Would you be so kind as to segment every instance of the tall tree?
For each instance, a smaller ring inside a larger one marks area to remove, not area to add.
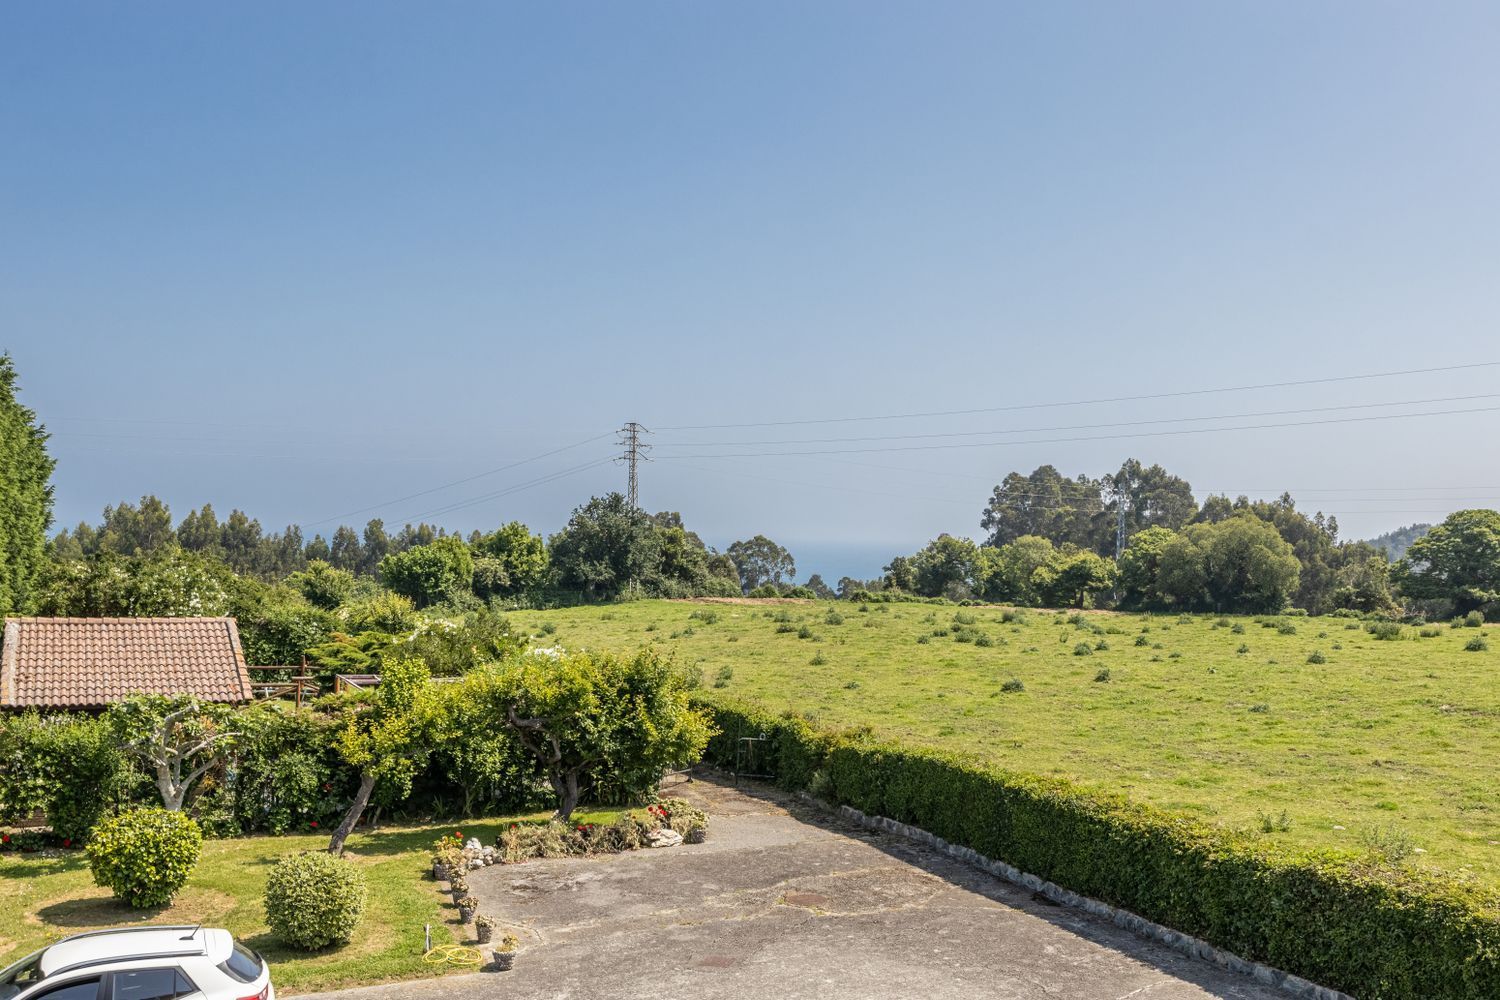
[[[350,526],[339,525],[331,539],[329,561],[335,568],[357,573],[364,572],[365,560],[359,535]]]
[[[648,585],[656,579],[661,562],[660,543],[653,521],[647,514],[631,506],[621,493],[611,493],[604,497],[595,497],[575,510],[564,529],[549,540],[552,558],[562,586],[583,589],[590,598],[615,595],[633,584]]]
[[[221,527],[211,504],[205,503],[201,509],[189,512],[178,525],[176,534],[179,545],[185,550],[221,558]]]
[[[51,527],[53,490],[50,480],[56,463],[45,450],[48,435],[32,410],[20,404],[17,398],[17,376],[9,354],[0,354],[0,611],[30,612],[36,602],[39,576],[46,561],[47,530]]]
[[[750,539],[735,542],[725,551],[738,569],[742,591],[746,593],[765,583],[779,584],[793,579],[796,571],[795,560],[788,550],[765,536],[758,534]]]
[[[128,556],[146,556],[175,543],[176,538],[169,507],[159,498],[153,495],[142,496],[138,507],[124,501],[116,507],[105,507],[102,525],[98,533],[98,550]]]
[[[1099,525],[1104,519],[1100,481],[1081,475],[1074,479],[1065,478],[1053,465],[1043,465],[1027,476],[1011,471],[995,489],[981,517],[981,526],[989,535],[986,544],[999,547],[1027,535],[1045,538],[1055,545],[1068,543],[1092,548],[1098,536]]]
[[[391,542],[384,528],[383,519],[371,519],[364,528],[360,550],[362,559],[357,571],[364,575],[371,576],[377,574],[380,563],[392,550]]]
[[[1197,512],[1198,508],[1190,484],[1185,480],[1169,473],[1159,464],[1145,467],[1137,459],[1126,460],[1115,474],[1104,476],[1101,482],[1102,493],[1105,498],[1104,515],[1099,522],[1100,531],[1094,550],[1105,555],[1114,555],[1119,508],[1122,497],[1125,505],[1125,536],[1127,541],[1137,533],[1151,527],[1162,527],[1176,530],[1187,524]]]

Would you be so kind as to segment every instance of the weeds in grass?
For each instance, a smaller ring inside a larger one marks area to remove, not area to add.
[[[1138,634],[1134,641],[1134,645],[1137,647],[1144,647],[1149,645],[1149,640],[1147,636]]]
[[[1073,656],[1091,656],[1094,650],[1087,642],[1080,642],[1073,647]]]
[[[1306,662],[1310,664],[1325,664],[1327,661],[1325,654],[1319,650],[1315,650],[1308,655]]]
[[[1379,621],[1368,624],[1367,631],[1377,640],[1386,641],[1399,640],[1402,636],[1403,628],[1398,622]]]
[[[726,686],[733,677],[734,672],[732,666],[726,664],[720,668],[715,677],[713,685],[716,688],[722,688]]]
[[[813,666],[820,666],[824,665],[828,662],[822,651],[820,650],[810,659],[809,664]]]
[[[1363,827],[1359,832],[1359,840],[1368,850],[1381,855],[1393,862],[1400,861],[1412,853],[1414,845],[1411,835],[1394,824],[1390,825]]]
[[[1245,633],[1245,629],[1242,623],[1235,623],[1231,628],[1231,634],[1241,635]]]
[[[1487,639],[1482,635],[1475,635],[1469,639],[1463,648],[1469,652],[1483,652],[1489,650],[1489,645]]]
[[[989,635],[981,633],[977,637],[973,643],[978,647],[991,647],[995,645],[994,641]]]
[[[1108,683],[1111,679],[1111,672],[1109,668],[1102,668],[1095,674],[1094,681],[1098,683]]]
[[[1019,678],[1012,678],[1003,683],[1001,687],[1001,691],[1007,693],[1017,693],[1025,690],[1025,685]]]
[[[835,626],[843,624],[845,619],[837,610],[830,609],[824,620],[826,625]]]
[[[1260,831],[1268,834],[1277,831],[1286,832],[1291,829],[1291,821],[1286,810],[1282,809],[1278,815],[1263,813],[1259,815]]]
[[[1246,643],[1242,643],[1236,648],[1236,653],[1240,655],[1246,654],[1250,652],[1250,647]]]
[[[854,690],[860,688],[860,682],[857,680],[850,680],[843,685],[845,690]]]
[[[802,640],[807,640],[815,638],[815,634],[811,627],[804,624],[798,629],[797,634],[798,638]]]
[[[1250,713],[1263,714],[1270,712],[1270,706],[1266,703],[1257,703],[1250,706],[1249,709]]]
[[[1277,628],[1278,634],[1287,636],[1297,634],[1297,626],[1288,622],[1280,624]]]

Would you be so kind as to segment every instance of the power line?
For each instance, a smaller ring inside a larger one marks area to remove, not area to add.
[[[1432,411],[1404,414],[1385,414],[1306,421],[1297,421],[1214,428],[1196,428],[1108,435],[1079,436],[1016,441],[915,445],[846,449],[722,453],[718,454],[691,454],[673,457],[698,459],[797,456],[812,456],[910,451],[926,451],[1094,441],[1173,436],[1238,431],[1301,427],[1437,416],[1474,414],[1500,411],[1500,406]]]
[[[308,527],[335,521],[341,521],[345,518],[382,509],[389,506],[434,493],[516,468],[609,437],[611,433],[605,433],[593,437],[457,480],[360,509],[307,523]]]
[[[1201,395],[1318,385],[1485,368],[1500,366],[1500,360],[1447,366],[1267,383],[1066,401],[1060,401],[955,410],[755,422],[662,426],[658,430],[695,430],[804,425],[971,415],[975,414],[1178,398]]]
[[[1249,419],[1263,417],[1406,406],[1428,405],[1436,403],[1461,402],[1500,398],[1500,392],[1408,400],[1345,404],[1329,406],[1127,421],[974,431],[937,432],[918,434],[876,435],[845,437],[726,441],[665,442],[666,447],[714,447],[757,446],[914,440],[1096,429],[1225,420]]]
[[[605,456],[580,465],[548,474],[538,478],[479,496],[471,498],[396,519],[403,522],[419,521],[424,518],[441,515],[514,494],[570,476],[614,461],[614,456]]]

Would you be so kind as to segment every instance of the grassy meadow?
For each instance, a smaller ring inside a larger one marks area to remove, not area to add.
[[[1067,777],[1293,845],[1380,849],[1418,866],[1468,873],[1500,885],[1500,628],[1403,627],[1398,638],[1378,639],[1360,622],[1342,618],[1169,616],[822,602],[729,603],[645,601],[621,605],[515,613],[514,622],[550,646],[624,651],[649,644],[702,671],[705,686],[776,709],[794,709],[831,728],[870,726],[881,737],[963,751],[1015,771]],[[1491,650],[1465,650],[1476,636],[1486,637]]]

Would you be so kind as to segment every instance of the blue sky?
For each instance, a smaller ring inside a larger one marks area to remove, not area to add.
[[[10,6],[0,25],[0,346],[15,355],[27,398],[56,434],[58,522],[96,519],[103,504],[157,492],[180,514],[202,502],[327,532],[335,515],[432,518],[464,531],[517,517],[550,532],[588,495],[623,485],[622,471],[602,441],[406,501],[389,502],[604,433],[633,418],[656,430],[642,504],[677,511],[716,545],[761,531],[790,545],[805,571],[863,574],[942,531],[975,535],[988,488],[1010,469],[1106,473],[1128,456],[1164,463],[1199,491],[1295,492],[1303,506],[1337,512],[1349,537],[1500,500],[1494,398],[1337,412],[1335,416],[1469,409],[1443,416],[1132,438],[1130,428],[1017,435],[1014,440],[1093,439],[922,451],[723,457],[814,446],[732,446],[722,442],[1014,430],[1484,396],[1499,391],[1500,367],[1249,392],[932,418],[693,431],[660,428],[1000,407],[1499,361],[1500,9],[1481,4],[255,4],[51,4]]]

